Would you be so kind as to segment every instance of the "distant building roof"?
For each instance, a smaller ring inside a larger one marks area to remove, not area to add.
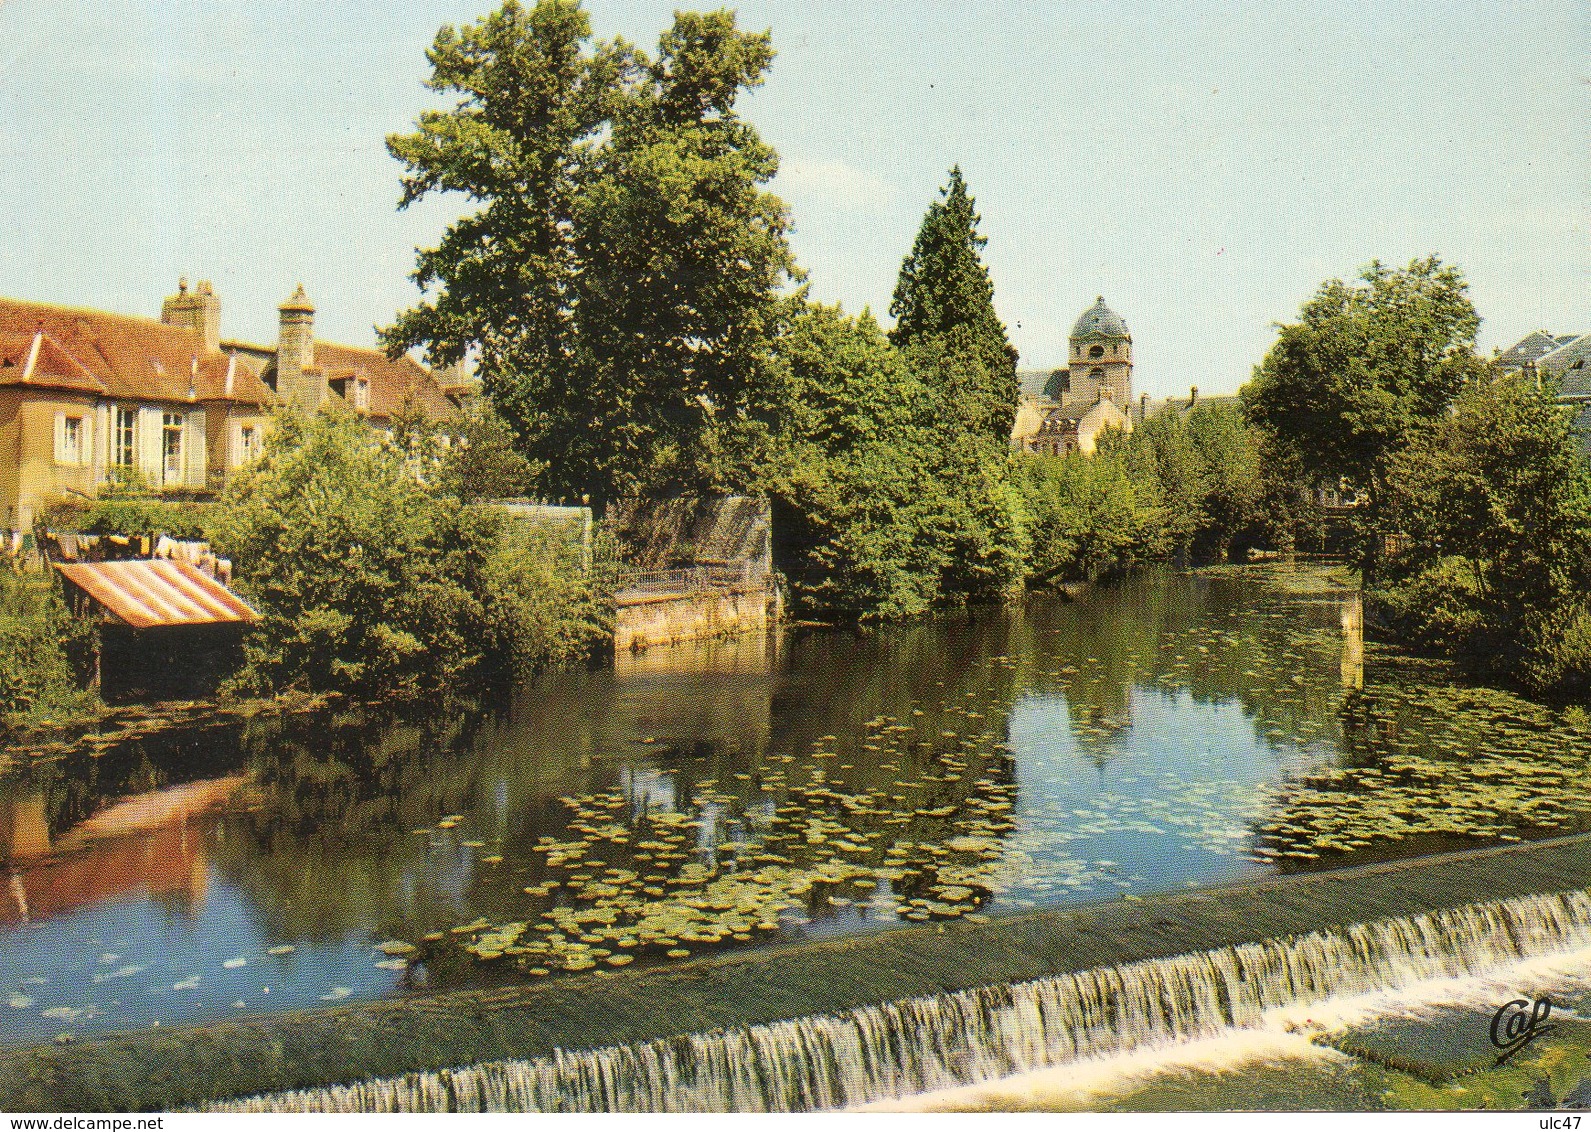
[[[456,416],[457,406],[442,389],[431,372],[406,354],[394,360],[378,349],[348,346],[316,340],[314,344],[315,369],[323,372],[329,384],[351,377],[362,377],[368,382],[369,396],[366,410],[371,417],[391,418],[406,404],[423,410],[431,419]],[[229,340],[222,345],[250,358],[260,369],[265,381],[276,381],[276,347]]]
[[[1577,335],[1555,336],[1546,331],[1539,330],[1533,332],[1501,353],[1497,359],[1498,365],[1505,369],[1521,369],[1536,362],[1540,358],[1577,337]]]
[[[1066,367],[1055,368],[1017,370],[1017,376],[1021,395],[1042,399],[1058,400],[1062,395],[1069,372]]]
[[[1074,326],[1071,336],[1074,341],[1085,341],[1093,339],[1130,339],[1130,333],[1124,320],[1106,305],[1101,295],[1094,305],[1082,314]]]
[[[1591,334],[1576,337],[1537,358],[1535,363],[1537,371],[1542,377],[1556,378],[1559,383],[1558,394],[1565,397],[1591,397]]]
[[[1236,394],[1218,395],[1201,394],[1187,398],[1168,398],[1158,404],[1150,406],[1149,415],[1154,415],[1159,412],[1169,411],[1185,416],[1197,407],[1205,406],[1228,407],[1239,407],[1242,399]]]
[[[260,616],[225,586],[186,562],[156,559],[55,565],[64,578],[85,592],[114,619],[135,629],[256,622]]]

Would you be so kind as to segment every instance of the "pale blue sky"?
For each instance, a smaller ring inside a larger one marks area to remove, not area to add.
[[[1591,332],[1591,240],[1588,235],[1591,8],[1580,0],[1504,3],[1297,4],[840,2],[760,0],[737,5],[743,26],[772,29],[779,58],[745,111],[785,160],[776,188],[794,211],[794,247],[818,298],[882,313],[921,216],[953,163],[960,163],[979,202],[998,307],[1028,367],[1060,363],[1071,322],[1102,292],[1135,334],[1138,388],[1154,393],[1234,390],[1321,279],[1352,274],[1373,257],[1399,263],[1433,251],[1465,270],[1484,321],[1482,346],[1505,345],[1534,328]],[[487,0],[389,0],[373,4],[215,0],[0,0],[0,295],[154,315],[180,274],[216,281],[225,335],[274,341],[276,307],[301,280],[317,303],[318,336],[362,345],[412,297],[413,246],[434,241],[456,203],[395,212],[399,170],[382,145],[428,104],[423,51],[442,22],[467,23],[488,9]],[[677,4],[647,0],[587,0],[596,31],[652,46]]]

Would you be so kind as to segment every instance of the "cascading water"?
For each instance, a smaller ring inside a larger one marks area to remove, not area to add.
[[[1524,959],[1591,946],[1591,892],[1577,892],[1510,899],[1036,980],[641,1044],[575,1052],[262,1096],[208,1105],[210,1111],[586,1111],[792,1111],[830,1109],[999,1078],[1079,1059],[1214,1034],[1222,1029],[1256,1025],[1267,1011],[1345,995],[1395,989],[1426,979],[1475,974]]]

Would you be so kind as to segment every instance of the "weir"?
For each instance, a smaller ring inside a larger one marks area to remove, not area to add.
[[[462,1111],[633,1112],[805,1111],[831,1109],[998,1078],[1074,1061],[1255,1025],[1270,1010],[1378,990],[1395,990],[1424,979],[1478,974],[1520,960],[1591,945],[1591,893],[1577,892],[1510,899],[1031,981],[890,1003],[848,1012],[622,1046],[291,1092],[207,1106],[209,1111],[404,1112]]]
[[[1466,952],[1466,929],[1447,919],[1455,908],[1474,907],[1465,917],[1499,915],[1519,925],[1521,950],[1578,932],[1584,898],[1576,897],[1543,938],[1516,909],[1543,894],[1580,892],[1591,875],[1591,835],[1408,860],[1005,917],[984,924],[954,923],[732,953],[622,976],[569,977],[540,984],[415,996],[389,1001],[131,1032],[86,1041],[0,1050],[0,1108],[11,1110],[137,1111],[194,1107],[214,1100],[391,1079],[440,1082],[448,1067],[548,1063],[608,1064],[645,1048],[670,1048],[680,1033],[773,1033],[794,1018],[871,1018],[881,1004],[948,999],[1001,1004],[1009,986],[1040,986],[1089,972],[1187,968],[1182,956],[1232,954],[1250,971],[1252,945],[1271,955],[1265,940],[1353,937],[1353,924],[1429,924],[1427,950],[1443,964],[1486,963],[1488,951]],[[1477,942],[1497,933],[1476,930]]]

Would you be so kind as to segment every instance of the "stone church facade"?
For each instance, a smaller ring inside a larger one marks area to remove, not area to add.
[[[1077,319],[1068,340],[1068,366],[1063,369],[1023,371],[1018,374],[1022,388],[1011,438],[1014,449],[1055,456],[1093,452],[1101,435],[1111,427],[1126,432],[1142,419],[1147,405],[1133,405],[1132,337],[1126,322],[1100,298]]]

